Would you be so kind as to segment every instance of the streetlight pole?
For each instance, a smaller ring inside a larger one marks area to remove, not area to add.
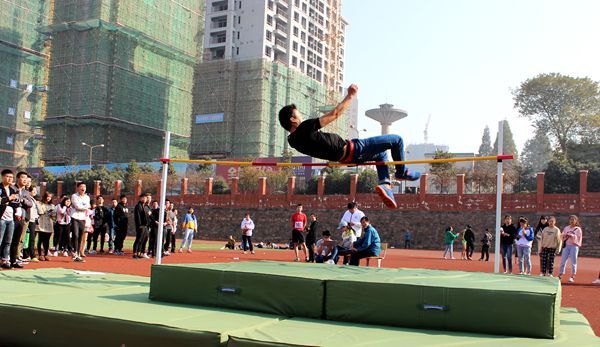
[[[91,170],[92,168],[92,157],[93,149],[98,147],[102,147],[106,146],[104,144],[92,145],[85,143],[86,142],[81,142],[81,145],[89,147],[89,165]]]

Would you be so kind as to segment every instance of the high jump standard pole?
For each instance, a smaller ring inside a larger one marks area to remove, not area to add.
[[[156,264],[161,264],[162,257],[163,239],[163,235],[165,218],[165,203],[167,191],[168,169],[169,162],[164,161],[162,167],[162,178],[160,195],[159,200],[159,205],[160,209],[159,216],[159,223],[158,228],[156,249],[155,254],[156,260]],[[163,158],[169,158],[169,154],[170,140],[171,133],[167,130],[165,133],[165,142],[164,147]]]
[[[502,178],[503,166],[502,160],[497,160],[497,173],[496,196],[496,210],[495,233],[495,240],[494,263],[494,272],[499,274],[500,258],[500,231],[502,208],[503,176]],[[501,155],[503,153],[503,149],[504,121],[500,121],[499,124],[497,139],[498,139],[498,155]]]

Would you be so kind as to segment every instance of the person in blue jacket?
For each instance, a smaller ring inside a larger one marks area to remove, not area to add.
[[[376,229],[371,225],[367,216],[363,216],[360,221],[363,231],[361,237],[353,243],[351,250],[352,251],[349,264],[352,265],[359,266],[360,259],[375,256],[379,256],[381,247],[380,238]]]

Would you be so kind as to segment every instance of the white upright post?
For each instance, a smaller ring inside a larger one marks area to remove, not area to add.
[[[494,263],[494,272],[499,274],[500,262],[500,256],[501,252],[500,247],[500,226],[502,222],[502,186],[503,182],[502,179],[503,165],[502,160],[497,160],[497,174],[496,197],[496,203],[495,240]],[[498,155],[503,155],[503,137],[504,121],[500,121],[499,124],[497,139],[498,139]]]
[[[159,216],[159,223],[157,237],[157,241],[155,253],[156,259],[156,264],[161,264],[162,257],[163,241],[163,236],[165,217],[165,204],[167,187],[168,171],[168,162],[164,160],[162,167],[162,175],[161,190],[159,200],[159,205],[160,209]],[[163,159],[169,159],[170,135],[171,135],[169,131],[165,131],[165,140],[163,154]]]

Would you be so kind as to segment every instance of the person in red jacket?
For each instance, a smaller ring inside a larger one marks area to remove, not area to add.
[[[295,256],[294,261],[298,262],[300,260],[298,252],[298,246],[301,245],[304,253],[304,257],[306,261],[308,261],[306,244],[304,237],[304,232],[307,227],[307,217],[302,211],[303,207],[302,204],[298,204],[295,213],[291,215],[292,237],[292,243],[294,251]]]

